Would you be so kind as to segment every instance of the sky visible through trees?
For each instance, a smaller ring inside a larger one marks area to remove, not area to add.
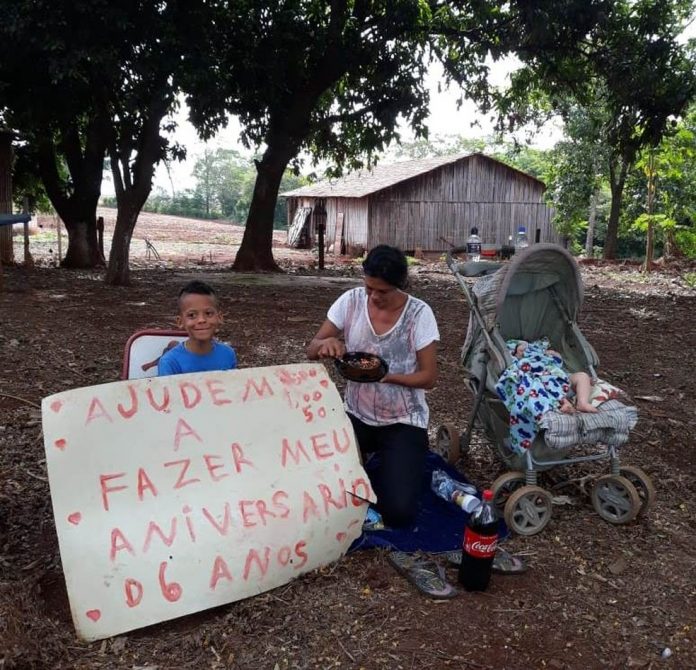
[[[469,138],[484,138],[493,134],[493,123],[477,110],[476,105],[465,99],[461,107],[457,108],[458,89],[454,86],[448,90],[438,91],[438,85],[444,80],[440,64],[435,64],[430,68],[428,86],[431,98],[428,125],[431,137],[447,135],[459,135]],[[175,118],[178,125],[174,138],[187,147],[187,159],[180,163],[174,162],[169,165],[169,172],[164,164],[160,164],[156,170],[153,193],[158,189],[171,193],[172,181],[177,192],[195,187],[195,179],[192,174],[194,163],[204,152],[206,143],[198,137],[193,127],[187,120],[188,108],[183,104]],[[216,137],[208,143],[208,148],[213,150],[218,147],[238,150],[243,156],[251,153],[238,142],[239,126],[235,119],[231,118],[228,127],[220,131]],[[544,131],[531,138],[531,146],[542,149],[549,149],[563,136],[560,122],[546,125]],[[518,65],[515,58],[505,58],[491,66],[492,81],[498,86],[506,85],[509,73]],[[113,186],[109,172],[105,170],[105,179],[102,185],[102,196],[113,197]],[[413,133],[404,126],[402,137],[404,141],[413,140]],[[520,142],[526,139],[525,129],[514,134]],[[306,159],[303,174],[312,171],[311,162]]]

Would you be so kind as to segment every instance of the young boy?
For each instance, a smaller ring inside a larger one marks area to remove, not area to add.
[[[182,288],[178,297],[178,307],[179,311],[176,321],[177,326],[187,332],[188,339],[169,350],[160,359],[158,365],[159,376],[198,372],[235,369],[237,365],[237,356],[232,347],[213,339],[223,321],[222,314],[219,310],[214,290],[206,283],[199,281],[191,281]]]

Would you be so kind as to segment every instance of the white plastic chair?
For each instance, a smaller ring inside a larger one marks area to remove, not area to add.
[[[157,364],[163,354],[177,344],[186,340],[188,336],[186,331],[158,329],[146,329],[135,333],[129,338],[125,346],[122,374],[122,379],[139,379],[157,376]]]

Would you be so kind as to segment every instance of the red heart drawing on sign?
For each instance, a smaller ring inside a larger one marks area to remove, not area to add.
[[[75,512],[70,514],[67,518],[70,523],[76,526],[80,523],[82,517],[80,512]]]
[[[324,379],[323,379],[319,381],[320,385],[324,387],[324,388],[328,388],[329,382],[328,380]]]
[[[96,622],[100,619],[101,615],[101,613],[99,609],[92,609],[94,610],[89,610],[86,612],[86,616],[94,622]]]
[[[347,536],[346,533],[342,532],[340,532],[336,534],[336,538],[338,542],[344,542]]]
[[[63,451],[66,446],[67,443],[65,439],[62,438],[55,440],[54,445],[55,443],[56,448],[57,448]]]
[[[63,404],[63,402],[59,400],[57,400],[52,402],[50,406],[53,411],[57,413],[61,408]]]

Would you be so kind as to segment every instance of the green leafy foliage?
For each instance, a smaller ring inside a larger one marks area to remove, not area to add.
[[[692,229],[681,229],[676,231],[675,235],[677,244],[682,253],[687,257],[692,259],[696,259],[696,231]]]
[[[245,237],[234,265],[239,269],[269,269],[274,267],[271,251],[270,223],[281,176],[289,162],[297,166],[299,151],[307,151],[314,161],[328,161],[331,175],[372,163],[377,155],[400,136],[399,123],[410,126],[418,140],[425,137],[429,97],[423,81],[430,60],[437,58],[446,65],[446,80],[464,84],[469,94],[483,101],[490,99],[485,58],[493,53],[495,58],[519,46],[519,35],[531,20],[519,4],[501,6],[496,2],[445,2],[434,0],[368,0],[361,2],[317,0],[291,0],[287,2],[228,2],[220,0],[191,9],[187,22],[191,31],[184,58],[197,63],[183,82],[194,123],[204,137],[210,137],[230,113],[238,117],[243,128],[242,139],[250,148],[263,147]],[[563,35],[576,34],[573,21]]]
[[[664,231],[675,228],[677,222],[663,214],[650,214],[644,213],[636,219],[633,225],[633,229],[643,232],[647,232],[649,225],[653,225],[656,229]]]
[[[103,262],[96,239],[96,207],[99,197],[105,153],[109,155],[119,207],[109,272],[116,283],[127,283],[128,242],[139,210],[149,193],[155,163],[167,157],[182,157],[182,148],[170,144],[159,132],[173,127],[162,120],[175,108],[178,71],[182,65],[175,20],[177,3],[89,0],[0,0],[0,113],[6,124],[17,132],[26,160],[32,162],[35,173],[40,175],[49,198],[66,225],[70,237],[65,265],[90,267]]]
[[[502,112],[498,127],[511,126],[533,119],[540,123],[546,120],[552,111],[559,112],[570,124],[574,110],[583,109],[585,117],[595,120],[598,137],[608,153],[602,159],[602,172],[607,176],[612,196],[604,249],[605,256],[611,258],[615,255],[623,191],[627,176],[641,149],[658,144],[675,116],[681,115],[696,93],[696,72],[693,48],[678,41],[678,36],[694,11],[691,0],[645,0],[641,2],[619,1],[603,4],[595,24],[587,24],[587,38],[567,44],[566,52],[554,51],[555,35],[553,31],[545,38],[539,34],[540,44],[533,50],[522,50],[519,55],[525,66],[513,75],[511,87],[497,101]],[[581,7],[571,2],[562,4],[571,13],[573,4],[579,21],[585,21]],[[550,11],[547,3],[540,3],[529,11],[543,15]],[[541,20],[539,30],[548,30],[548,24]],[[588,11],[600,4],[585,3]],[[564,196],[572,215],[576,210]]]
[[[51,213],[55,211],[48,196],[46,189],[35,168],[35,164],[31,157],[25,150],[24,146],[15,147],[15,158],[12,179],[12,192],[15,205],[20,211],[27,203],[29,212]],[[62,162],[58,169],[63,173],[67,173],[67,169]]]
[[[696,107],[692,105],[683,118],[671,124],[660,144],[641,153],[627,180],[623,224],[629,233],[635,231],[643,238],[647,229],[647,224],[652,222],[657,233],[656,243],[662,248],[663,243],[672,244],[677,249],[667,249],[675,253],[682,253],[693,258],[695,254],[691,239],[696,233],[696,150]],[[654,190],[652,198],[653,213],[659,218],[647,218],[648,185],[651,173]]]

